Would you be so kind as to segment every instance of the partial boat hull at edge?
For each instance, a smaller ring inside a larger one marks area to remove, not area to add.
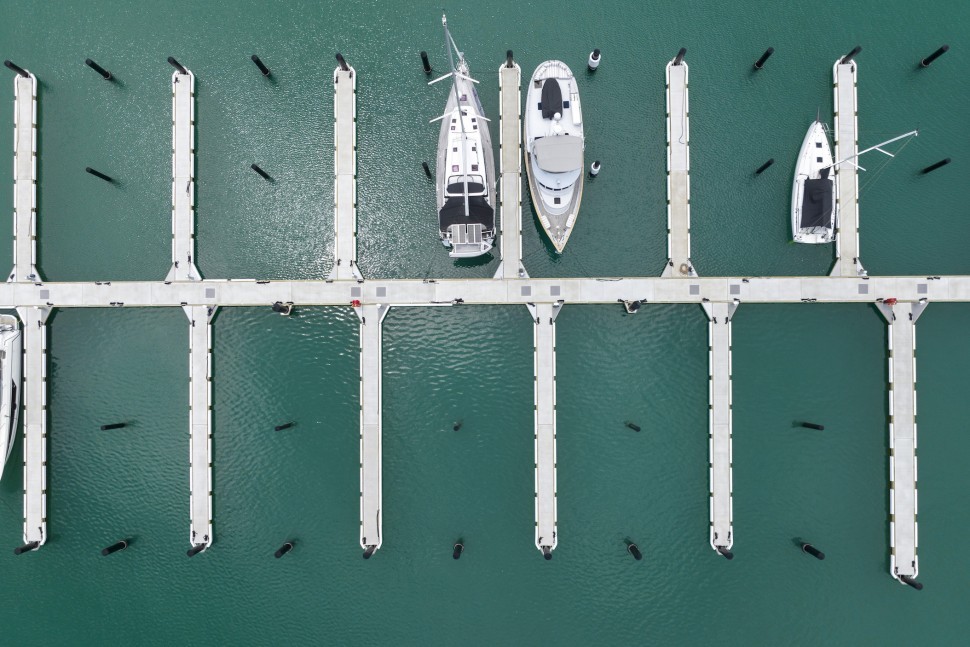
[[[0,465],[0,476],[12,450],[18,425],[22,384],[23,340],[19,322],[16,317],[9,315],[0,315],[0,456],[4,460]]]

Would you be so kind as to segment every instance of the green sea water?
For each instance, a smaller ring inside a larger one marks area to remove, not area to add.
[[[920,593],[889,577],[886,330],[876,311],[863,305],[741,305],[733,325],[735,560],[721,560],[708,545],[707,325],[700,307],[651,305],[630,317],[618,308],[566,305],[557,321],[559,548],[547,563],[533,546],[532,329],[524,307],[393,308],[384,323],[384,545],[372,560],[362,561],[358,544],[358,345],[356,317],[344,308],[301,308],[288,319],[261,308],[223,309],[214,323],[214,546],[188,560],[188,337],[186,316],[178,309],[59,310],[49,322],[49,542],[38,552],[14,557],[22,526],[20,440],[0,482],[0,625],[0,644],[914,644],[964,644],[970,625],[968,472],[969,304],[930,304],[918,325]],[[162,280],[170,264],[171,55],[197,76],[197,258],[205,278],[323,278],[333,257],[332,55],[339,50],[358,71],[359,259],[366,277],[490,277],[499,259],[454,263],[435,240],[434,192],[419,163],[433,160],[445,88],[427,86],[417,53],[426,49],[438,71],[445,65],[439,17],[442,7],[478,81],[486,113],[498,124],[498,67],[511,47],[526,76],[543,59],[562,58],[579,76],[587,131],[587,158],[603,160],[603,172],[585,191],[582,218],[563,256],[552,253],[524,196],[523,257],[531,276],[658,276],[666,257],[664,64],[683,46],[690,66],[692,257],[701,275],[823,275],[834,260],[832,247],[788,244],[790,181],[799,144],[817,111],[832,122],[831,64],[858,43],[860,147],[919,126],[921,134],[888,166],[877,153],[860,180],[862,261],[872,274],[969,274],[966,164],[970,156],[969,4],[958,0],[771,3],[489,2],[91,2],[20,2],[3,8],[0,54],[31,70],[39,79],[38,265],[45,280]],[[12,81],[0,104],[0,150],[12,151]],[[794,547],[795,538],[809,539],[827,553],[822,563]],[[11,228],[1,228],[0,267],[12,265]],[[82,64],[88,56],[113,72],[118,82],[106,83]],[[916,63],[945,42],[952,50],[926,70]],[[604,62],[593,76],[584,71],[591,48],[602,48]],[[126,536],[131,548],[103,559],[99,549]],[[825,423],[821,434],[791,427],[800,418]],[[919,169],[945,156],[955,163],[923,177]],[[0,179],[0,204],[12,205],[12,178]],[[750,66],[768,45],[777,51],[759,73]],[[247,59],[255,52],[274,72],[266,80]],[[118,178],[112,186],[82,172],[87,165]],[[277,180],[269,185],[247,168],[255,161]],[[289,538],[297,547],[280,561],[271,553]],[[638,542],[645,560],[630,559],[626,539]],[[467,551],[454,562],[450,546],[461,537]],[[777,163],[758,178],[752,171],[771,156]],[[101,433],[99,425],[122,420],[128,428]]]

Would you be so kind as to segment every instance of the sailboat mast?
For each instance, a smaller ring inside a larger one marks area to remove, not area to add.
[[[468,175],[465,168],[465,150],[466,136],[463,119],[464,115],[461,104],[461,98],[457,86],[458,71],[455,65],[452,47],[458,51],[448,29],[446,15],[443,13],[442,20],[445,36],[445,43],[450,65],[452,72],[453,90],[455,97],[461,136],[461,140],[459,148],[460,167],[463,179],[464,207],[466,219],[470,214],[469,203],[468,180]]]
[[[914,130],[895,137],[870,147],[853,155],[832,164],[829,168],[833,167],[858,157],[873,150],[878,150],[891,157],[895,157],[891,153],[881,150],[881,147],[887,144],[892,143],[911,136],[918,136],[918,130]]]

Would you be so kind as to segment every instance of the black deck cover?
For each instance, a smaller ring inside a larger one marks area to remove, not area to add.
[[[481,223],[484,231],[492,231],[494,227],[494,209],[486,203],[483,197],[469,197],[469,217],[465,216],[464,196],[447,198],[445,205],[439,210],[439,228],[440,232],[446,232],[452,224],[466,224]]]
[[[447,185],[446,193],[460,193],[463,197],[465,190],[465,184],[462,182],[458,182]],[[482,183],[468,182],[468,194],[482,193],[486,190]]]
[[[800,226],[802,228],[825,227],[830,229],[833,225],[832,219],[833,207],[833,183],[831,179],[809,179],[805,181]]]
[[[560,86],[557,80],[552,78],[548,78],[544,82],[542,87],[541,96],[542,118],[547,119],[552,119],[556,112],[562,114],[562,95]]]

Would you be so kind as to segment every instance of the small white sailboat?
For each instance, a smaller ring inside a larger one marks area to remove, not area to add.
[[[577,219],[584,185],[584,128],[577,82],[569,67],[561,61],[549,60],[540,64],[533,74],[528,87],[523,133],[526,168],[533,202],[540,221],[557,252],[561,253],[573,230]]]
[[[0,455],[4,459],[0,465],[0,476],[13,447],[19,416],[22,379],[23,340],[18,319],[10,315],[0,315]]]
[[[880,147],[918,134],[918,129],[905,133],[858,152],[842,160],[833,162],[833,156],[824,125],[818,117],[810,126],[801,147],[796,165],[792,194],[791,217],[793,241],[799,243],[818,244],[834,242],[836,237],[838,214],[836,196],[838,192],[838,175],[834,172],[840,165],[849,164],[865,172],[854,160],[867,152],[877,150],[890,157],[896,156]]]
[[[796,165],[791,207],[792,233],[795,242],[817,244],[834,242],[835,238],[836,219],[837,215],[834,198],[836,189],[832,150],[828,140],[824,125],[817,118],[810,126],[802,144]]]
[[[449,33],[446,16],[442,18],[451,72],[430,82],[429,85],[448,78],[452,78],[452,87],[443,115],[431,122],[441,120],[436,175],[439,234],[442,244],[450,250],[449,257],[466,258],[480,256],[491,250],[496,235],[495,214],[495,177],[494,158],[488,125],[475,85],[479,82],[471,78],[468,65]]]

